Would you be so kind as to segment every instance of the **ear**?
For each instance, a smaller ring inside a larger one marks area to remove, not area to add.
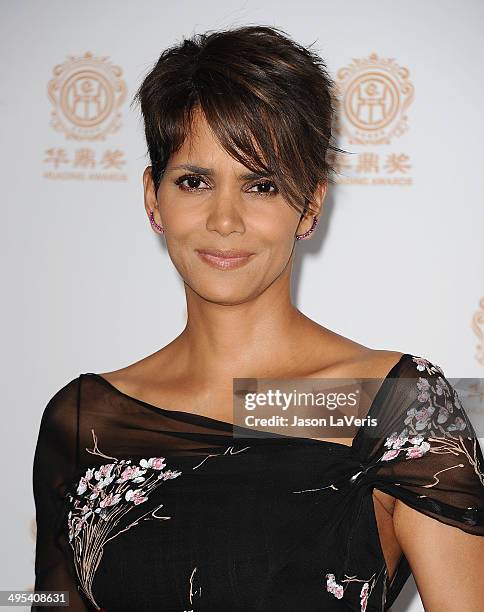
[[[324,180],[319,183],[314,193],[312,208],[313,209],[317,208],[315,213],[308,210],[305,216],[301,213],[300,221],[295,234],[301,234],[309,230],[313,223],[314,216],[320,217],[323,209],[323,203],[327,193],[328,181]]]
[[[158,204],[156,196],[154,182],[152,176],[152,166],[147,166],[143,173],[144,198],[144,202],[145,210],[149,216],[152,211],[154,214],[156,222],[161,225],[161,221],[158,209]]]

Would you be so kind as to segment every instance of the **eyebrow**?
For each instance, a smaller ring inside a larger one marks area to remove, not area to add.
[[[172,171],[180,169],[186,170],[195,174],[198,174],[206,176],[212,176],[216,173],[213,169],[187,164],[183,164],[179,165],[173,166],[167,168],[167,171]],[[238,176],[239,179],[244,180],[251,180],[261,178],[268,178],[274,176],[273,174],[266,172],[250,172],[248,173],[243,173]]]

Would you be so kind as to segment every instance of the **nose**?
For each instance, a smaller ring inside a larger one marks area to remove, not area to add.
[[[243,217],[240,211],[240,203],[239,201],[240,195],[231,191],[227,190],[223,192],[214,193],[211,199],[208,213],[206,223],[207,230],[216,232],[223,236],[227,236],[234,232],[242,234],[245,230],[245,226]]]

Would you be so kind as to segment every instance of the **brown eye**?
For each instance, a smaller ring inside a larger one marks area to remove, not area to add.
[[[180,186],[182,190],[189,191],[202,191],[199,189],[200,183],[204,183],[200,176],[194,175],[185,175],[178,178],[175,182],[176,185]],[[185,181],[189,184],[184,185]]]
[[[274,183],[270,181],[262,181],[252,185],[251,189],[256,188],[261,188],[254,191],[249,191],[249,192],[258,194],[263,195],[274,195],[278,193],[278,190]],[[272,186],[273,190],[270,190]]]

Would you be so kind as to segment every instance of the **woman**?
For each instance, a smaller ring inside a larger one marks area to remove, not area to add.
[[[388,610],[412,571],[428,612],[484,610],[481,569],[484,563],[483,456],[458,396],[439,367],[424,358],[396,351],[376,350],[347,339],[309,319],[292,304],[290,293],[292,267],[297,241],[313,238],[331,176],[332,82],[321,59],[274,28],[249,26],[197,36],[165,50],[138,90],[151,164],[143,174],[145,208],[153,229],[164,237],[170,258],[184,281],[188,317],[184,332],[154,354],[115,372],[80,374],[57,392],[44,410],[34,461],[34,489],[37,513],[36,590],[69,590],[71,610],[210,611]],[[233,379],[324,379],[334,377],[383,379],[364,414],[383,424],[378,436],[363,424],[353,437],[234,434]],[[162,304],[146,306],[155,330],[163,322]]]

